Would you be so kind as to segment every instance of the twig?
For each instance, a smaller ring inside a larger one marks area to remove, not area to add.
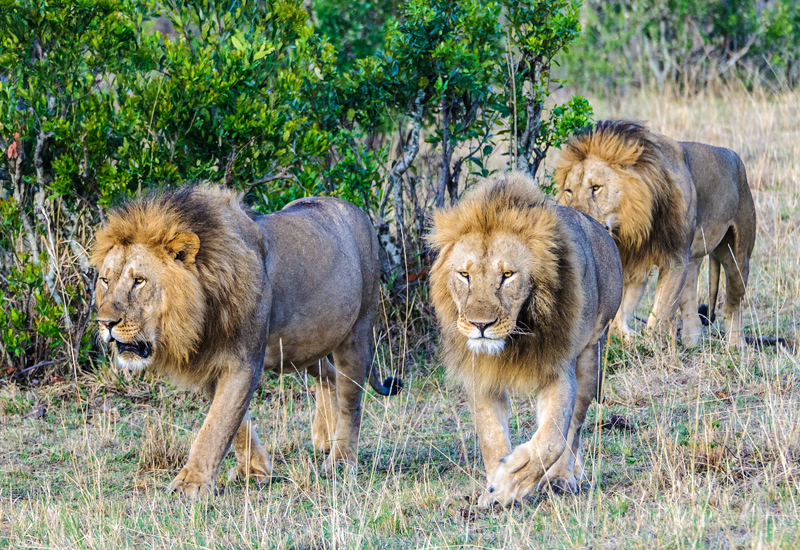
[[[231,187],[233,184],[233,167],[236,159],[237,153],[237,149],[235,145],[232,151],[227,162],[224,177],[224,185],[227,187]]]
[[[12,378],[21,376],[34,369],[44,366],[57,363],[63,362],[69,359],[65,357],[63,357],[58,359],[46,361],[43,361],[34,365],[13,373],[1,379],[0,378],[0,383],[4,382]]]
[[[257,187],[266,183],[282,179],[288,179],[293,177],[293,175],[288,168],[283,168],[275,174],[268,176],[263,177],[255,182],[246,190],[245,195],[247,195],[253,191]]]

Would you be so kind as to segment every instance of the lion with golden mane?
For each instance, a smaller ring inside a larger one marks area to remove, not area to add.
[[[248,406],[264,369],[276,372],[307,369],[316,379],[318,392],[312,430],[314,447],[329,453],[322,467],[329,471],[338,461],[356,465],[361,412],[362,385],[367,377],[379,394],[395,393],[400,381],[389,380],[389,389],[377,382],[373,368],[373,327],[378,309],[380,273],[377,236],[367,216],[352,204],[333,198],[312,198],[296,200],[277,213],[257,217],[245,209],[234,192],[213,186],[193,186],[128,202],[108,215],[107,226],[98,233],[91,261],[98,271],[96,298],[99,333],[108,344],[119,367],[131,370],[150,369],[181,385],[202,390],[213,404],[192,446],[188,460],[168,489],[189,496],[212,494],[221,462],[233,442],[237,464],[229,476],[251,476],[263,482],[272,474],[272,465],[251,423]]]
[[[468,391],[489,486],[478,501],[481,507],[518,501],[533,491],[551,487],[556,490],[577,492],[584,471],[581,457],[582,425],[592,399],[600,395],[602,375],[600,357],[610,321],[615,317],[622,293],[622,269],[615,243],[600,224],[578,211],[555,204],[525,176],[513,175],[504,180],[484,183],[459,204],[436,212],[430,241],[439,254],[431,271],[432,298],[441,330],[441,354],[448,373]],[[537,413],[538,427],[531,440],[512,449],[509,436],[508,391],[538,391]]]
[[[686,346],[696,346],[702,334],[697,295],[699,269],[704,257],[710,255],[710,269],[708,318],[713,319],[721,264],[726,275],[726,298],[724,307],[728,344],[741,344],[741,307],[749,272],[750,257],[755,243],[756,214],[743,163],[736,153],[728,149],[690,142],[677,142],[632,121],[601,121],[593,129],[569,140],[559,159],[555,175],[559,201],[594,217],[612,233],[619,249],[625,277],[624,297],[615,322],[616,329],[624,336],[632,334],[629,323],[645,289],[648,276],[654,265],[659,271],[654,305],[647,324],[650,329],[664,322],[673,329],[676,310],[680,307],[682,324],[681,339]]]

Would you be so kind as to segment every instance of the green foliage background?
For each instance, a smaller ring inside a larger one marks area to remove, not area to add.
[[[370,215],[381,237],[383,270],[390,287],[401,285],[426,262],[422,237],[430,209],[456,200],[474,178],[514,167],[544,180],[539,168],[545,153],[591,121],[591,105],[580,95],[554,105],[551,94],[566,78],[578,89],[613,90],[630,85],[675,85],[688,91],[734,75],[793,87],[799,71],[794,61],[800,47],[800,7],[791,0],[627,0],[610,2],[567,0],[353,0],[198,0],[0,0],[0,380],[30,372],[77,370],[92,364],[98,356],[91,335],[93,273],[86,260],[92,237],[108,206],[145,190],[179,185],[188,181],[213,181],[238,189],[257,211],[270,212],[303,195],[337,195],[358,204]]]
[[[800,78],[800,66],[796,63],[800,52],[800,1],[788,0],[617,0],[609,2],[600,0],[585,0],[580,20],[586,30],[575,42],[569,53],[562,56],[562,72],[577,82],[583,82],[603,91],[614,92],[633,86],[673,87],[687,94],[714,87],[731,79],[744,82],[748,86],[765,86],[769,89],[793,89]]]
[[[489,175],[486,159],[506,137],[497,129],[512,127],[513,103],[521,99],[525,82],[539,90],[540,112],[549,87],[549,74],[530,72],[542,40],[558,43],[546,62],[578,35],[577,2],[570,0],[429,0],[362,2],[318,0],[306,6],[299,0],[217,0],[155,2],[151,0],[0,0],[0,221],[0,379],[31,373],[82,369],[98,358],[91,336],[93,271],[88,267],[87,250],[108,206],[145,190],[179,185],[188,181],[213,181],[238,189],[256,210],[270,212],[303,195],[338,195],[365,208],[381,232],[386,280],[393,284],[406,280],[398,251],[411,246],[413,263],[418,264],[426,215],[434,204],[442,204],[429,173],[418,169],[416,159],[422,141],[433,156],[442,153],[440,172],[448,177],[447,189],[453,201],[472,174]],[[589,104],[580,101],[536,121],[540,144],[588,123]],[[517,96],[508,93],[508,81],[516,76],[521,84]],[[521,16],[513,23],[500,14],[512,8]],[[512,36],[534,37],[525,44],[507,41]],[[527,123],[521,108],[517,122],[521,133]],[[453,154],[460,146],[470,146],[468,155]],[[511,68],[507,59],[516,55],[520,64]],[[521,149],[510,156],[531,154]]]

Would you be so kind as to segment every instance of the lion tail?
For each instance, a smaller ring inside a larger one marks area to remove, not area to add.
[[[381,384],[381,382],[378,376],[377,369],[372,368],[368,379],[371,386],[377,393],[383,396],[390,396],[398,394],[403,387],[403,383],[402,379],[395,377],[386,378]]]
[[[720,276],[720,262],[713,255],[709,255],[709,301],[708,305],[703,304],[699,306],[698,311],[702,324],[707,326],[714,323],[715,319],[715,308],[717,300]]]

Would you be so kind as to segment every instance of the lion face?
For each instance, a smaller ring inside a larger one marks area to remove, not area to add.
[[[466,236],[455,244],[450,256],[448,288],[458,311],[457,328],[467,339],[467,345],[472,352],[479,354],[496,355],[505,348],[506,340],[515,330],[519,313],[530,291],[531,254],[519,237],[508,234],[493,235],[487,244],[480,236],[474,234]]]
[[[609,232],[613,234],[619,228],[620,212],[623,206],[622,180],[625,176],[620,169],[610,166],[607,162],[590,156],[584,161],[574,166],[568,174],[559,189],[558,198],[561,203],[576,209],[592,217],[604,225]]]
[[[145,369],[158,359],[166,346],[159,340],[165,335],[175,331],[174,325],[183,321],[176,318],[176,301],[173,296],[175,289],[190,295],[196,284],[192,284],[191,262],[199,246],[199,241],[194,234],[181,233],[172,242],[170,247],[154,247],[144,244],[117,245],[111,248],[105,256],[99,268],[96,290],[97,317],[100,337],[110,346],[120,368],[135,371]]]
[[[160,306],[162,293],[161,274],[153,261],[153,255],[145,245],[137,244],[127,247],[118,246],[110,251],[100,269],[96,289],[99,331],[101,337],[114,350],[119,367],[131,370],[142,370],[153,362],[154,345],[158,336],[157,328],[161,317]]]

